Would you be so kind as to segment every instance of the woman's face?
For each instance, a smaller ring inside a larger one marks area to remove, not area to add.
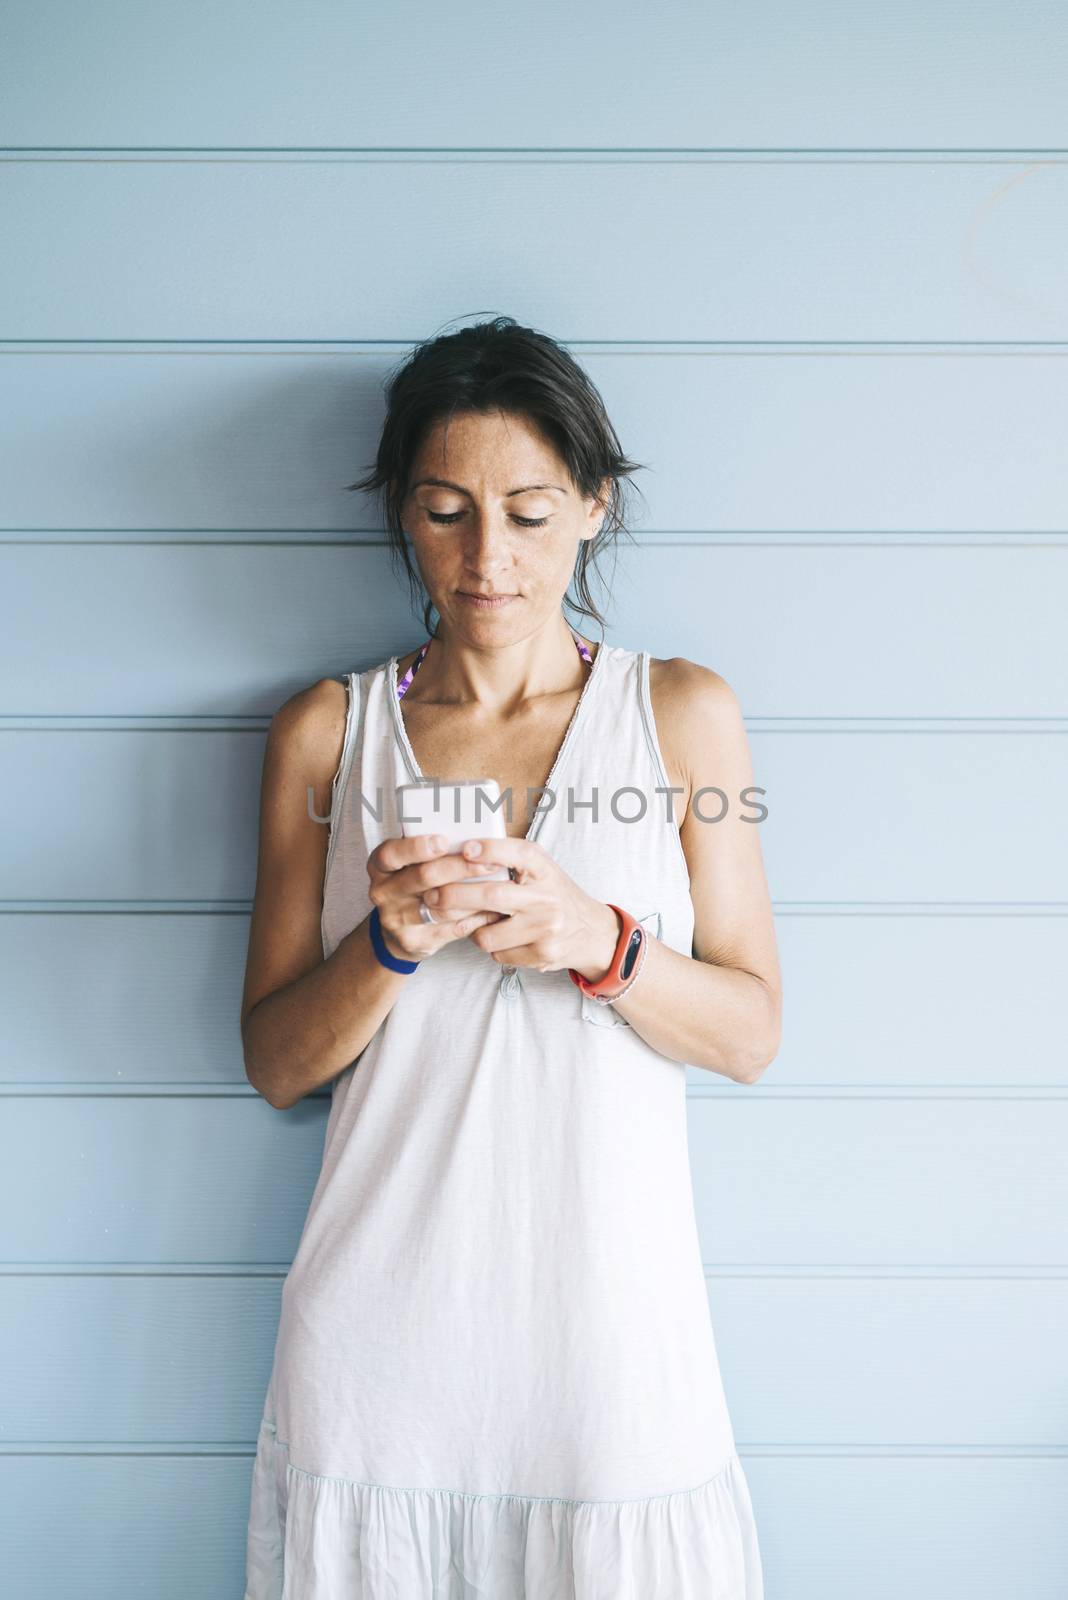
[[[605,513],[595,498],[581,499],[561,459],[522,415],[464,412],[437,424],[428,434],[412,468],[411,487],[401,509],[402,524],[411,541],[422,579],[443,623],[442,632],[500,643],[524,636],[558,612],[574,570],[579,540],[594,537]],[[463,592],[512,597],[497,605],[479,606],[462,598]]]

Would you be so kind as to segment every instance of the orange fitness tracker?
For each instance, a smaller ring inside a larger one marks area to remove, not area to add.
[[[597,1002],[607,1004],[621,997],[636,979],[645,959],[648,937],[645,929],[635,918],[621,908],[609,903],[621,920],[622,926],[610,966],[606,974],[597,983],[592,983],[572,968],[567,969],[570,977],[585,995]]]

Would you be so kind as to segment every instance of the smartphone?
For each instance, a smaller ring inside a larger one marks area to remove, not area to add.
[[[453,853],[459,853],[461,845],[469,839],[494,839],[507,837],[503,811],[500,807],[500,789],[495,779],[488,778],[450,782],[425,781],[404,784],[397,787],[398,812],[403,836],[408,837],[438,833],[446,838]],[[478,881],[488,882],[510,880],[510,870],[503,866],[491,872],[476,874]]]

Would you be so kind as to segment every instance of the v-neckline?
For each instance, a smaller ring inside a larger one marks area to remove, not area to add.
[[[600,675],[600,664],[608,647],[603,639],[598,645],[577,702],[554,759],[543,789],[555,794],[557,779],[596,681]],[[406,730],[397,692],[398,682],[398,658],[392,655],[387,664],[387,691],[395,735],[413,782],[429,782],[420,768]],[[545,817],[555,810],[555,806],[537,809],[522,840],[529,841],[535,838]],[[537,807],[544,796],[544,792],[538,796]]]

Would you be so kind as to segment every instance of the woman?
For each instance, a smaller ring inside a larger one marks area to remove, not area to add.
[[[624,459],[598,394],[576,362],[549,338],[503,317],[421,345],[392,379],[375,472],[355,487],[384,490],[390,538],[428,594],[422,648],[296,694],[271,720],[264,767],[260,854],[241,1021],[248,1079],[273,1106],[286,1109],[321,1084],[333,1085],[322,1167],[288,1278],[251,1485],[246,1600],[373,1600],[520,1600],[762,1600],[761,1566],[752,1509],[722,1390],[696,1231],[687,1142],[685,1063],[752,1084],[779,1045],[781,980],[757,829],[745,818],[752,775],[744,724],[732,689],[709,667],[589,641],[566,624],[561,607],[575,568],[584,614],[595,615],[585,578],[591,554],[619,531]],[[506,836],[470,853],[401,835],[396,788],[423,779],[496,778],[506,799]],[[329,813],[328,829],[308,809],[309,790]]]

